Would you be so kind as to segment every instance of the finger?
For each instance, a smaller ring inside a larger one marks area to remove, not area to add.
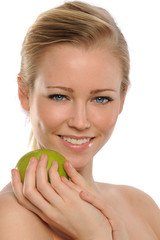
[[[59,177],[58,168],[58,163],[57,161],[53,161],[52,165],[49,171],[49,174],[51,185],[53,188],[62,199],[65,200],[69,198],[69,199],[73,198],[75,193],[77,193],[77,191],[75,191],[69,187],[65,184],[64,183],[61,179],[60,175]],[[77,197],[77,194],[76,195]]]
[[[114,213],[113,209],[110,208],[112,207],[107,206],[107,208],[105,202],[103,201],[99,198],[98,198],[94,195],[90,193],[85,191],[81,191],[80,194],[81,199],[85,200],[86,201],[91,204],[98,209],[108,218],[113,217]]]
[[[51,222],[50,221],[50,216],[46,214],[31,203],[28,199],[24,197],[23,192],[23,185],[21,181],[19,172],[15,169],[12,169],[11,173],[12,177],[12,181],[11,182],[13,191],[16,197],[16,198],[20,205],[21,205],[38,216],[44,221],[47,223]]]
[[[81,199],[85,200],[86,201],[94,206],[100,210],[102,210],[102,206],[100,205],[102,205],[100,201],[95,196],[90,193],[85,191],[81,191],[80,194]]]
[[[90,193],[85,191],[81,191],[80,194],[81,199],[85,200],[86,201],[91,204],[102,212],[102,213],[108,220],[112,227],[112,229],[117,229],[122,228],[123,224],[123,221],[121,220],[121,216],[117,215],[117,213],[115,209],[111,206],[107,204],[107,206],[106,207],[106,202],[97,197]]]
[[[12,181],[11,182],[13,191],[19,204],[31,211],[40,216],[41,214],[41,212],[26,199],[23,194],[23,185],[20,178],[20,174],[19,174],[18,170],[14,169],[12,169],[11,173],[12,177]]]
[[[49,170],[49,176],[51,184],[51,185],[59,195],[61,192],[60,188],[61,182],[60,177],[58,171],[58,163],[57,161],[53,161],[53,162],[50,169]]]
[[[45,199],[52,204],[52,206],[58,205],[60,204],[62,199],[61,198],[55,191],[52,187],[50,183],[48,182],[47,167],[48,158],[47,155],[43,154],[40,158],[39,164],[38,164],[36,173],[37,179],[37,188],[38,190]]]
[[[25,172],[24,181],[24,188],[26,188],[26,184],[30,185],[35,187],[36,185],[36,171],[38,164],[39,161],[38,160],[36,157],[32,157],[30,160]]]
[[[82,188],[81,188],[77,185],[75,184],[71,181],[66,178],[67,177],[61,176],[61,181],[65,184],[71,189],[77,191],[79,194],[82,190]]]
[[[70,178],[71,178],[72,182],[79,186],[81,188],[88,191],[91,191],[89,186],[85,179],[79,174],[71,164],[69,161],[66,161],[64,164],[64,168]]]
[[[45,183],[46,182],[47,184],[48,180],[47,171],[47,166],[48,158],[46,154],[42,154],[39,161],[37,168],[36,177],[37,175],[37,180],[39,180],[43,179]],[[38,184],[37,182],[37,186],[38,188]]]
[[[90,193],[82,191],[80,193],[80,197],[84,200],[91,204],[101,211],[103,215],[107,218],[111,226],[113,231],[113,235],[116,236],[118,232],[119,239],[128,239],[128,233],[127,233],[125,224],[123,219],[121,215],[117,214],[117,213],[116,209],[109,205],[105,203],[105,201],[98,198]],[[121,236],[123,237],[120,237]]]
[[[36,192],[36,171],[38,164],[38,159],[36,157],[32,157],[29,162],[28,166],[27,166],[24,178],[23,191],[24,196],[28,198],[30,199],[28,200],[31,200],[33,195],[30,193],[34,193],[35,196]]]
[[[50,205],[47,200],[43,198],[43,197],[40,193],[36,188],[36,170],[39,162],[37,158],[33,157],[30,161],[26,170],[24,181],[23,189],[23,193],[26,198],[35,206],[42,211],[45,209],[46,212],[48,212],[50,208]]]

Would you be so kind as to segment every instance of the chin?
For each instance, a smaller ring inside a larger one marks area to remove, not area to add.
[[[50,144],[40,144],[39,146],[40,148],[44,148],[56,151],[57,152],[64,156],[66,160],[70,161],[73,167],[78,171],[82,170],[84,168],[88,165],[92,163],[92,160],[95,154],[93,149],[89,149],[82,151],[76,152],[78,151],[72,151],[69,149],[68,149],[61,147]]]
[[[73,153],[71,153],[67,154],[69,153],[62,152],[61,154],[69,161],[70,161],[72,165],[77,171],[82,169],[86,167],[91,161],[92,163],[93,156],[88,156],[88,154],[76,153],[71,154]]]

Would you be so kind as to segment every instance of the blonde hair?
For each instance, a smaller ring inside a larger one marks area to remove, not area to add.
[[[20,75],[24,83],[31,90],[33,89],[35,80],[36,79],[38,62],[43,55],[43,50],[44,52],[46,46],[63,43],[68,43],[72,44],[76,46],[80,46],[88,48],[97,45],[105,49],[104,44],[108,47],[119,61],[121,68],[122,75],[121,90],[123,93],[129,84],[129,54],[127,44],[124,37],[111,15],[105,10],[101,8],[85,3],[77,1],[70,1],[72,2],[67,2],[60,6],[56,8],[51,9],[39,15],[35,22],[29,29],[24,40],[22,47],[21,56],[22,56],[21,63]],[[33,142],[33,149],[37,148],[36,147],[36,141],[34,138],[33,133],[31,133],[31,138]]]

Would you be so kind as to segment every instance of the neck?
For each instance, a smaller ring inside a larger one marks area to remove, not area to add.
[[[84,178],[92,189],[96,189],[96,184],[95,182],[92,174],[93,160],[90,160],[88,164],[88,165],[81,169],[77,169],[78,173],[84,177]]]

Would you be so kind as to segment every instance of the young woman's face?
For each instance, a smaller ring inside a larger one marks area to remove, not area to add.
[[[29,99],[30,117],[34,134],[38,142],[39,147],[51,149],[57,151],[66,157],[73,165],[78,170],[84,168],[92,159],[95,154],[99,151],[109,138],[114,128],[118,116],[122,109],[123,101],[120,90],[121,82],[121,72],[119,62],[111,55],[107,49],[94,48],[87,50],[66,44],[58,46],[51,46],[47,48],[39,65],[38,75],[35,81],[35,85]]]

